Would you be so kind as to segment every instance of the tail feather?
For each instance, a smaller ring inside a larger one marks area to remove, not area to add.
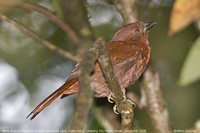
[[[30,120],[31,118],[31,120],[35,118],[40,112],[50,104],[57,98],[62,95],[65,90],[66,92],[66,89],[70,87],[76,82],[77,82],[77,78],[73,79],[68,80],[64,85],[63,85],[50,95],[37,106],[26,118],[27,118],[31,116]]]

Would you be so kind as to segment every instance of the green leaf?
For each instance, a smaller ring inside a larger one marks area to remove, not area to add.
[[[198,38],[193,45],[184,63],[183,67],[181,71],[179,83],[181,86],[185,86],[190,84],[200,79],[200,37],[198,37]]]

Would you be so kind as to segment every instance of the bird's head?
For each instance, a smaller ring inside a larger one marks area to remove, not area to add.
[[[114,35],[111,41],[140,41],[144,40],[143,41],[147,40],[148,42],[148,31],[157,23],[153,22],[146,22],[146,23],[139,21],[125,25],[119,29],[118,30]]]

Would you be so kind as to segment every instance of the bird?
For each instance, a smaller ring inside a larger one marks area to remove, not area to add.
[[[121,88],[126,88],[133,84],[142,74],[145,70],[150,60],[150,54],[151,50],[149,45],[148,36],[149,31],[157,22],[149,22],[135,21],[137,22],[130,23],[123,26],[116,31],[112,38],[107,44],[108,53],[114,70],[115,75],[118,81]],[[63,85],[45,99],[38,105],[36,107],[26,118],[31,116],[31,120],[33,119],[50,104],[59,97],[63,98],[69,95],[79,93],[79,84],[78,77],[79,63],[77,63],[71,73],[69,77]],[[103,97],[110,97],[112,93],[107,84],[102,73],[100,66],[98,62],[96,62],[93,73],[91,76],[94,87],[94,96],[98,98]]]

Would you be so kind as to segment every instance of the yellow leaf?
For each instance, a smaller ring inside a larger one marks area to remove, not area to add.
[[[179,31],[181,30],[187,26],[192,22],[200,18],[200,0],[176,0],[173,7],[171,15],[170,24],[170,33],[174,33]]]

